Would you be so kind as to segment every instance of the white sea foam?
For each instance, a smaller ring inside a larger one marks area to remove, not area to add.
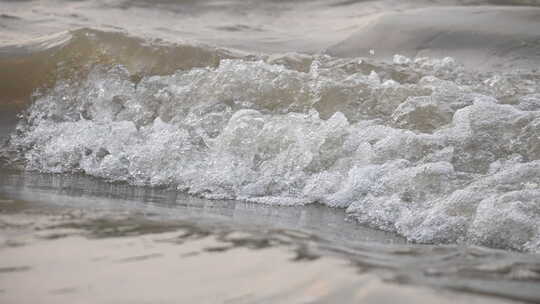
[[[96,67],[84,81],[62,82],[36,100],[9,144],[28,169],[49,172],[80,172],[114,181],[125,181],[137,185],[167,185],[192,194],[212,198],[239,199],[266,204],[299,205],[317,202],[334,207],[342,207],[362,224],[398,233],[414,241],[430,243],[466,242],[519,250],[540,251],[540,74],[478,74],[467,72],[451,58],[436,60],[396,56],[393,65],[374,64],[356,59],[338,59],[326,56],[284,55],[262,61],[224,60],[215,68],[198,68],[177,72],[173,75],[145,77],[136,83],[122,66]]]

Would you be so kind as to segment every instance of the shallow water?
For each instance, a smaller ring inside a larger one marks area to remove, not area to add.
[[[3,196],[15,206],[45,206],[62,210],[77,208],[111,216],[122,210],[146,219],[146,212],[156,212],[149,221],[185,221],[195,225],[239,226],[248,230],[279,229],[278,235],[298,229],[317,236],[316,249],[369,268],[389,270],[399,281],[495,295],[519,300],[538,301],[532,286],[537,283],[540,224],[540,1],[426,1],[316,1],[146,1],[142,0],[88,1],[0,1],[0,159]],[[93,222],[83,218],[83,230],[93,231]],[[29,216],[22,209],[7,217]],[[483,270],[470,272],[468,261]],[[289,243],[298,245],[304,242],[294,237]],[[490,266],[502,258],[504,266]]]
[[[465,302],[489,303],[515,301],[536,302],[540,297],[537,289],[540,263],[538,256],[465,245],[414,245],[395,235],[363,227],[344,219],[343,211],[314,205],[302,207],[271,207],[259,204],[201,199],[171,191],[112,184],[82,176],[49,175],[9,171],[2,174],[0,189],[1,258],[0,297],[9,303],[18,299],[17,303],[33,302],[38,298],[44,302],[98,301],[104,297],[115,302],[142,297],[151,301],[159,299],[169,302],[197,299],[205,303],[220,302],[248,293],[245,302],[264,301],[283,303],[314,300],[318,303],[364,301],[376,303],[387,301],[384,295],[403,296],[409,302],[451,302],[457,297]],[[147,291],[143,296],[133,289],[112,291],[107,288],[127,272],[144,273],[126,280],[126,286],[144,285]],[[173,286],[149,284],[150,278],[179,283],[187,292],[178,293]],[[277,281],[264,286],[266,278],[275,276]],[[31,294],[24,291],[27,285],[36,286]],[[201,279],[208,283],[204,289],[197,286]],[[229,284],[244,285],[245,289],[233,288]],[[231,260],[239,261],[237,266],[229,265]],[[264,265],[271,262],[276,264],[268,269]],[[73,275],[74,269],[85,276]],[[426,287],[442,290],[435,293]]]

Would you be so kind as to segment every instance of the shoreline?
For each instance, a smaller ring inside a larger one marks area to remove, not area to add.
[[[102,181],[85,178],[18,172],[26,177],[17,180],[12,176],[0,184],[0,262],[0,299],[7,303],[30,303],[38,299],[43,303],[94,302],[153,302],[159,299],[165,303],[183,301],[237,303],[327,303],[359,301],[363,303],[385,303],[399,296],[406,303],[449,303],[457,297],[468,303],[512,303],[516,300],[533,302],[540,297],[534,286],[536,278],[514,277],[513,282],[498,268],[489,269],[496,260],[517,275],[527,269],[534,270],[538,263],[536,256],[477,247],[438,245],[413,245],[390,234],[361,227],[355,223],[346,222],[339,210],[321,206],[289,207],[271,207],[239,202],[212,201],[179,195],[173,199],[166,196],[167,191],[122,185],[108,185]],[[471,276],[470,269],[481,271]]]

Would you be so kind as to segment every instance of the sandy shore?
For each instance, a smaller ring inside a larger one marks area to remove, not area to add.
[[[396,235],[363,227],[346,219],[343,210],[314,205],[299,207],[273,207],[236,201],[206,200],[168,190],[113,184],[84,176],[54,175],[6,170],[0,172],[0,303],[310,303],[393,303],[397,299],[402,303],[496,303],[535,302],[540,296],[537,288],[539,263],[537,255],[520,254],[480,247],[411,244]]]
[[[61,209],[13,211],[13,205],[24,202],[2,200],[1,205],[4,212],[0,215],[0,303],[15,303],[393,303],[398,298],[403,303],[509,303],[495,298],[385,282],[385,273],[362,273],[347,260],[336,256],[311,254],[302,244],[290,242],[285,234],[264,236],[247,232],[178,222],[157,223],[123,213],[117,214]]]

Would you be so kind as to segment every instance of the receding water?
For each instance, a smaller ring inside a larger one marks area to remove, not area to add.
[[[220,300],[213,300],[212,292],[221,292],[219,286],[230,284],[219,280],[221,275],[236,275],[226,280],[238,284],[251,280],[252,288],[265,282],[259,277],[259,270],[266,276],[278,275],[288,285],[302,284],[290,290],[279,285],[260,286],[247,300],[285,303],[313,296],[312,288],[322,284],[326,286],[318,298],[323,303],[359,301],[373,303],[388,301],[382,294],[405,297],[406,301],[450,303],[456,299],[481,303],[514,302],[536,302],[540,297],[538,289],[540,263],[539,256],[466,245],[414,245],[393,234],[363,227],[352,221],[346,221],[344,211],[317,205],[298,207],[272,206],[234,201],[202,199],[169,190],[113,184],[79,175],[55,175],[24,173],[8,170],[1,175],[0,194],[2,235],[0,284],[9,288],[0,297],[8,301],[18,298],[25,303],[42,294],[45,302],[100,299],[99,291],[116,284],[114,276],[129,276],[121,265],[131,265],[130,271],[146,272],[151,278],[153,272],[166,276],[169,280],[183,282],[186,292],[146,281],[139,282],[136,277],[126,280],[132,284],[145,284],[148,298],[155,299],[165,295],[168,302],[193,300],[196,295],[202,303],[221,302],[242,292],[234,287],[227,291]],[[136,299],[138,291],[110,290],[105,299]],[[270,259],[289,276],[264,267],[259,259]],[[198,271],[180,276],[171,269],[190,267],[197,264]],[[202,277],[211,285],[201,291],[197,283]],[[24,295],[26,284],[38,284],[32,293]],[[237,267],[227,266],[227,259],[241,260]],[[47,263],[54,263],[53,273],[47,274]],[[426,287],[445,290],[441,294],[433,293]],[[85,291],[84,283],[94,287],[95,292]],[[87,274],[82,277],[73,272],[73,267]],[[51,278],[45,282],[37,283],[44,275]],[[268,299],[262,296],[268,293],[278,298]],[[101,275],[99,282],[89,279]],[[398,287],[403,284],[423,287]],[[219,263],[208,269],[203,265]],[[60,293],[63,297],[50,296]]]

